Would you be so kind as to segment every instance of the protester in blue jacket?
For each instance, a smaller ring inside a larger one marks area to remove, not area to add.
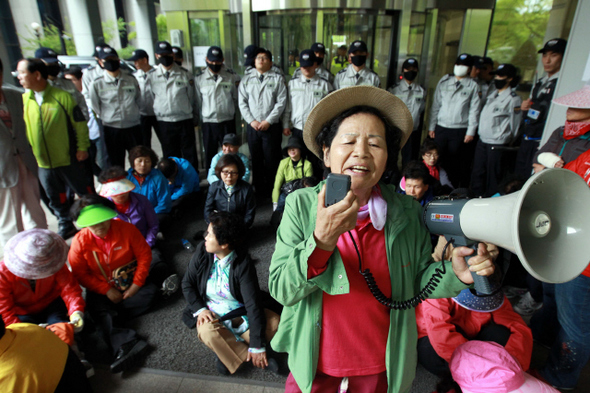
[[[198,191],[200,190],[200,180],[197,172],[190,162],[184,159],[175,157],[170,157],[168,158],[162,158],[158,163],[157,168],[168,181],[171,197],[173,204],[182,197]]]
[[[162,174],[155,166],[158,161],[158,157],[152,149],[141,145],[133,148],[129,153],[129,160],[131,168],[128,171],[127,178],[136,186],[133,192],[146,196],[154,208],[161,225],[163,221],[171,210],[172,201],[167,179]]]

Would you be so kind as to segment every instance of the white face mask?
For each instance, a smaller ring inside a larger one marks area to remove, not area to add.
[[[469,67],[464,65],[455,65],[454,68],[454,75],[459,77],[463,77],[466,76],[468,71]]]

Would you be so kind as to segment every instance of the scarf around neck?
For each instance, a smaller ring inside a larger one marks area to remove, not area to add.
[[[566,121],[564,131],[564,139],[568,140],[573,139],[582,135],[590,131],[590,122],[574,122]]]
[[[369,217],[375,229],[381,231],[384,227],[386,219],[387,213],[387,203],[382,196],[380,188],[378,186],[374,186],[370,197],[368,203],[359,210],[357,217],[357,222],[364,220]]]

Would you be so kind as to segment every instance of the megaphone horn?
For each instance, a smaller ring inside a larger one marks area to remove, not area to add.
[[[561,283],[569,281],[580,275],[590,263],[590,256],[590,189],[584,180],[574,172],[563,169],[545,169],[531,177],[519,192],[497,198],[482,198],[466,200],[433,200],[424,209],[424,222],[430,232],[473,243],[478,241],[491,243],[515,253],[525,268],[534,277],[546,283]]]

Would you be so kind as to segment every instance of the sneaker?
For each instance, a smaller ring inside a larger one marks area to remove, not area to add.
[[[67,240],[75,235],[78,231],[78,229],[72,224],[69,225],[59,226],[58,235],[63,238],[61,239]]]
[[[162,285],[161,290],[164,296],[169,296],[175,293],[179,288],[180,280],[177,274],[172,274],[163,281]]]
[[[274,374],[278,374],[279,372],[279,366],[277,361],[273,358],[268,358],[267,363],[268,361],[268,365],[265,369],[270,371],[274,373]]]
[[[219,358],[216,357],[215,364],[216,370],[221,374],[227,376],[231,374],[227,367],[221,362]]]
[[[118,373],[126,370],[132,367],[135,360],[140,353],[147,349],[147,344],[144,340],[135,339],[127,343],[126,343],[118,350],[115,361],[111,364],[110,369],[112,373]]]
[[[87,359],[82,359],[81,362],[84,368],[86,373],[86,377],[89,378],[95,375],[95,371],[91,363],[86,360]]]
[[[510,299],[521,296],[523,296],[528,292],[528,288],[522,288],[511,286],[504,286],[502,289],[507,298]]]
[[[530,293],[531,292],[527,292],[524,296],[521,297],[517,304],[513,306],[514,311],[515,311],[522,316],[529,316],[533,314],[543,306],[543,302],[535,302]]]

